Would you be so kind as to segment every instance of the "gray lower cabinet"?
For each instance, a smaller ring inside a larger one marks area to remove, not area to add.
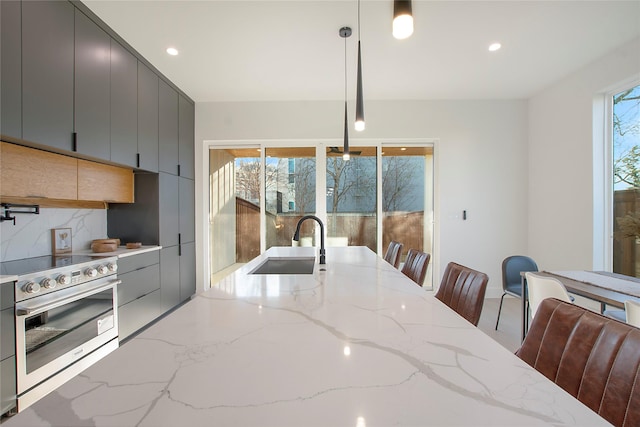
[[[16,375],[15,352],[15,328],[14,305],[14,282],[0,284],[0,415],[14,410],[16,406]]]
[[[169,310],[181,303],[189,299],[196,292],[195,251],[195,242],[191,242],[183,244],[169,247],[161,249],[161,290],[163,311]]]
[[[118,323],[120,340],[125,339],[155,319],[163,313],[160,296],[160,257],[159,250],[126,257],[118,259],[118,278],[122,281],[118,288]]]
[[[181,303],[180,280],[180,259],[179,252],[180,248],[178,245],[161,249],[161,287],[162,303],[163,309],[168,310]]]
[[[195,249],[195,242],[191,242],[180,245],[180,298],[182,301],[186,300],[196,293],[196,272]]]

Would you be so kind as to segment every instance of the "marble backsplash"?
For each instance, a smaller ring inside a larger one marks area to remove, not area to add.
[[[4,261],[48,255],[52,254],[51,229],[56,228],[72,228],[72,246],[73,250],[82,249],[89,249],[92,239],[107,238],[107,211],[103,209],[68,209],[42,208],[39,215],[29,214],[17,214],[15,227],[11,221],[0,222],[0,261]]]

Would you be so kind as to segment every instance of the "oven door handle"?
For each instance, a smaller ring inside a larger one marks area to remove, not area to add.
[[[101,292],[110,288],[112,288],[122,282],[119,278],[111,281],[104,285],[95,287],[82,292],[73,294],[73,295],[54,300],[49,301],[43,304],[26,306],[16,306],[16,312],[17,316],[24,316],[62,305],[78,300],[90,295]]]

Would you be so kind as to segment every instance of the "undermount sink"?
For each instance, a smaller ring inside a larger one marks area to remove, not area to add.
[[[269,257],[248,274],[313,274],[315,262],[315,257]]]

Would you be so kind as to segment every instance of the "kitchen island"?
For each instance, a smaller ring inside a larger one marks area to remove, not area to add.
[[[517,426],[540,425],[608,425],[607,422],[483,333],[365,247],[328,247],[326,265],[315,264],[312,274],[249,274],[269,258],[316,256],[317,249],[309,247],[292,248],[273,248],[214,285],[55,391],[6,422],[6,427],[21,426],[384,426],[492,425]]]

